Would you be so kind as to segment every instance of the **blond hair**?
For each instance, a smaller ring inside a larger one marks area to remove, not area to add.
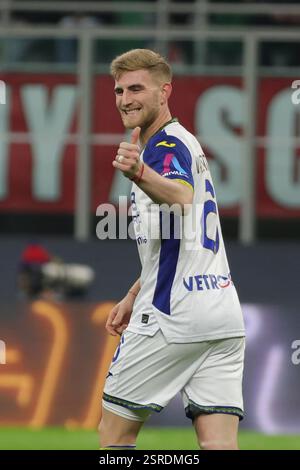
[[[118,56],[112,61],[110,69],[112,77],[117,81],[124,72],[135,71],[143,69],[148,71],[161,81],[167,82],[171,82],[172,78],[172,71],[170,66],[166,60],[159,54],[149,49],[133,49]]]

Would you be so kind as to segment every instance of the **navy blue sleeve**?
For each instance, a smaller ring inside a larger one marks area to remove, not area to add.
[[[175,179],[194,187],[194,182],[192,174],[192,158],[189,149],[181,140],[174,136],[164,133],[160,133],[160,139],[151,139],[144,152],[143,158],[145,163],[162,176],[171,179]]]

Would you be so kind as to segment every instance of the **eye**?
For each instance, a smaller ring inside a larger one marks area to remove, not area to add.
[[[137,84],[138,85],[134,85],[130,87],[130,90],[135,93],[140,92],[143,88],[142,86]]]
[[[116,88],[115,90],[115,94],[119,96],[121,96],[123,94],[123,90],[120,88]]]

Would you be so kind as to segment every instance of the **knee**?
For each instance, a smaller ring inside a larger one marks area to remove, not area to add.
[[[136,433],[127,429],[122,428],[112,424],[102,418],[100,421],[98,428],[100,448],[104,448],[108,447],[112,445],[135,445],[136,439]]]
[[[201,439],[203,440],[199,441],[199,445],[202,450],[239,450],[237,442],[234,440],[221,440],[223,439],[217,440],[209,440]]]

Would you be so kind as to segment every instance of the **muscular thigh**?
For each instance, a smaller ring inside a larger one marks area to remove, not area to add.
[[[233,416],[243,419],[243,408],[242,385],[244,353],[245,342],[243,338],[230,338],[221,340],[211,341],[211,345],[205,360],[200,363],[198,369],[182,390],[182,394],[187,417],[194,420],[197,417],[202,415],[219,414]]]

